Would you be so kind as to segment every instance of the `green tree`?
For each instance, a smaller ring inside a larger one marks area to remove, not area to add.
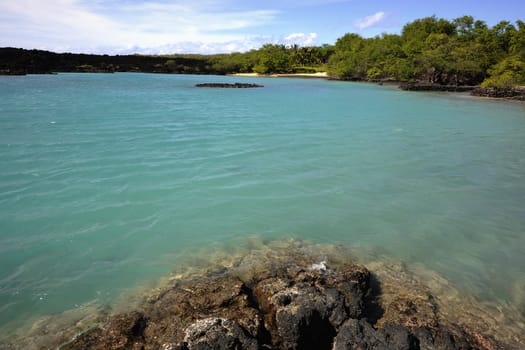
[[[403,28],[401,37],[403,42],[402,49],[405,57],[403,62],[405,66],[404,70],[405,78],[422,80],[430,82],[440,82],[443,69],[446,65],[446,61],[443,56],[446,55],[448,48],[439,46],[448,44],[448,38],[456,34],[456,25],[444,19],[439,19],[435,16],[416,20],[405,25]]]
[[[450,71],[450,55],[452,47],[451,40],[447,34],[443,33],[432,33],[427,36],[424,44],[425,48],[422,52],[419,59],[420,64],[420,68],[419,72],[422,78],[429,83],[447,84],[446,73]]]
[[[483,81],[482,86],[487,87],[493,86],[496,87],[509,87],[519,85],[525,85],[525,60],[516,55],[514,56],[510,56],[493,66],[489,71],[490,77]]]
[[[457,43],[455,44],[450,53],[450,58],[451,62],[450,67],[451,79],[450,83],[457,85],[475,85],[480,83],[485,77],[485,71],[481,65],[482,55],[480,54],[482,51],[478,43],[472,42],[468,42],[462,45]]]
[[[425,43],[427,38],[430,34],[445,34],[449,36],[456,34],[456,29],[454,24],[444,19],[439,19],[434,16],[416,20],[405,25],[402,30],[402,36],[404,43],[403,48],[407,57],[413,57],[421,53],[425,49],[426,45]]]
[[[365,40],[357,34],[345,34],[343,37],[339,38],[336,42],[334,53],[329,59],[328,68],[328,73],[341,79],[362,79],[366,77],[366,61],[364,56]]]
[[[407,58],[402,48],[403,42],[401,36],[393,34],[382,34],[382,35],[370,40],[369,39],[368,70],[375,69],[371,71],[378,73],[377,69],[381,71],[380,76],[375,78],[402,80],[408,80],[414,73],[407,61]],[[373,78],[370,74],[368,78]]]
[[[525,22],[518,20],[516,23],[517,28],[512,34],[510,41],[509,53],[515,55],[519,55],[523,58],[525,58]]]
[[[256,51],[257,63],[253,68],[253,71],[257,73],[267,74],[274,73],[287,73],[292,71],[292,63],[291,56],[287,49],[284,45],[265,44],[262,48]]]

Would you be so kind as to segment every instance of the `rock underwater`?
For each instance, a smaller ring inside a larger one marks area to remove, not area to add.
[[[218,88],[259,88],[264,87],[263,85],[248,83],[203,83],[199,84],[196,84],[195,87]]]
[[[19,332],[16,337],[0,343],[0,349],[16,350],[21,349],[120,349],[153,350],[256,349],[383,350],[478,349],[482,350],[521,349],[525,341],[525,326],[518,310],[502,307],[490,308],[461,292],[432,271],[415,271],[407,266],[375,256],[363,266],[353,263],[356,255],[341,245],[313,244],[299,240],[259,241],[255,239],[227,248],[188,252],[190,259],[179,262],[173,273],[160,280],[156,287],[125,296],[125,305],[112,311],[104,308],[98,311],[95,304],[85,317],[66,314],[43,319],[31,328]]]
[[[380,281],[364,267],[349,263],[338,264],[332,267],[324,262],[317,264],[307,256],[297,256],[286,264],[272,263],[255,271],[237,271],[233,268],[206,276],[175,280],[171,286],[149,297],[140,310],[111,316],[105,323],[78,336],[68,343],[62,345],[59,349],[154,349],[177,350],[232,349],[331,349],[335,350],[352,349],[372,350],[400,349],[404,350],[427,349],[507,349],[513,348],[477,331],[442,321],[438,316],[438,307],[431,295],[398,295],[386,304],[380,300],[379,289]]]

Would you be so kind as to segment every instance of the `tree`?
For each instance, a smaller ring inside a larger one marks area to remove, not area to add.
[[[258,50],[256,55],[258,59],[257,64],[253,67],[253,71],[257,73],[267,74],[272,73],[286,73],[292,71],[292,64],[291,57],[288,51],[284,45],[265,44],[262,48]]]
[[[460,40],[464,42],[469,42],[474,40],[476,34],[475,29],[475,22],[473,16],[465,16],[454,19],[452,22],[455,26],[455,31]]]
[[[434,16],[421,19],[419,19],[405,25],[402,30],[402,36],[404,43],[403,49],[408,57],[412,57],[421,53],[425,48],[425,41],[430,34],[445,34],[449,36],[456,34],[456,29],[454,24],[444,19],[439,19]]]
[[[510,87],[518,85],[525,85],[525,60],[516,55],[506,58],[492,67],[489,71],[490,77],[483,81],[482,86],[487,87]]]
[[[426,81],[432,84],[436,83],[441,84],[447,84],[447,80],[446,73],[451,70],[450,60],[450,53],[452,50],[451,40],[447,34],[443,33],[432,33],[427,36],[424,44],[425,48],[421,54],[420,59],[420,73],[422,78]]]
[[[343,79],[362,79],[366,77],[366,61],[364,55],[365,40],[356,34],[345,34],[343,37],[339,38],[336,42],[334,54],[330,58],[328,68],[330,74]]]
[[[512,54],[522,56],[520,57],[525,58],[525,22],[518,20],[516,23],[517,28],[512,34],[510,41],[509,53]]]
[[[485,71],[481,65],[481,60],[482,56],[480,54],[482,51],[478,43],[472,42],[468,42],[462,45],[458,43],[454,46],[450,53],[450,61],[451,59],[450,71],[452,75],[451,82],[455,85],[477,85],[485,78]]]

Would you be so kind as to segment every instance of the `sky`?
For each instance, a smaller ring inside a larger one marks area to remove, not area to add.
[[[150,0],[0,0],[0,47],[14,47],[62,52],[109,54],[152,54],[197,53],[205,54],[249,51],[268,43],[305,46],[331,44],[346,33],[356,33],[364,37],[370,37],[384,33],[400,33],[404,25],[416,19],[434,15],[451,20],[468,14],[492,26],[503,20],[513,22],[525,19],[525,0],[308,0]]]

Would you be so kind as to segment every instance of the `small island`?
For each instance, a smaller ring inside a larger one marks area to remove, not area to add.
[[[196,87],[213,88],[259,88],[264,87],[263,85],[248,83],[201,83],[195,85]]]

